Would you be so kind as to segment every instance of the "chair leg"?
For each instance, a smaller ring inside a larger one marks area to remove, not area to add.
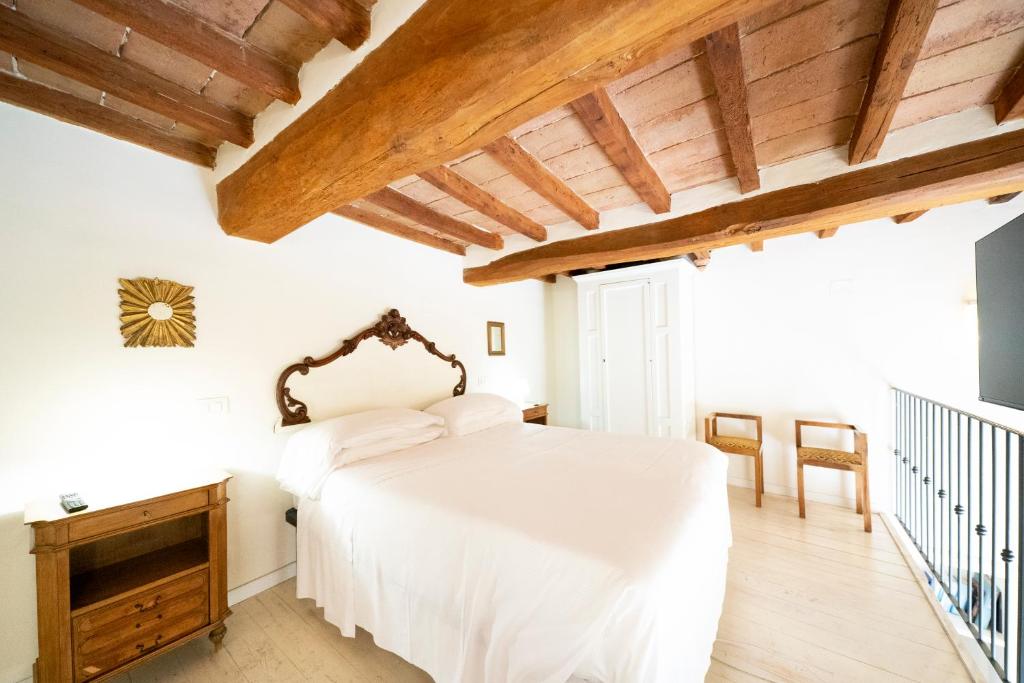
[[[755,506],[759,508],[762,506],[762,497],[763,465],[760,453],[754,456],[754,479],[755,501]]]
[[[866,468],[862,475],[862,484],[863,494],[862,492],[863,504],[864,528],[865,532],[872,532],[872,520],[870,499],[868,473]]]
[[[803,470],[804,466],[802,462],[798,462],[797,467],[797,481],[798,489],[799,511],[799,515],[802,519],[806,517],[805,504],[804,479],[804,472]]]
[[[760,469],[759,484],[761,493],[763,496],[765,492],[764,481],[764,474],[763,453],[762,449],[758,454],[758,458],[760,462]]]
[[[855,475],[856,503],[856,514],[862,514],[863,510],[862,505],[862,490],[863,486],[862,479],[862,473],[858,471]]]

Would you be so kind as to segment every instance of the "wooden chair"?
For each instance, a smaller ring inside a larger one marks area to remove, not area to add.
[[[872,528],[868,470],[868,458],[867,435],[850,424],[795,420],[797,461],[797,476],[800,518],[806,517],[803,466],[808,465],[855,472],[856,477],[856,512],[863,515],[865,532],[871,532]],[[807,426],[854,431],[854,452],[831,449],[804,446],[802,439],[802,428]]]
[[[708,415],[705,419],[705,442],[714,446],[723,452],[753,457],[755,469],[755,507],[761,507],[764,490],[763,455],[763,441],[762,420],[761,416],[715,412]],[[725,418],[752,421],[756,423],[756,439],[718,435],[718,418]]]

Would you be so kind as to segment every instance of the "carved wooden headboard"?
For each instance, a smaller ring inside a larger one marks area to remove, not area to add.
[[[437,350],[435,344],[410,327],[396,309],[391,309],[374,325],[365,329],[352,338],[344,341],[340,348],[325,357],[317,359],[307,356],[301,362],[288,366],[281,374],[278,380],[276,390],[277,404],[282,416],[282,425],[287,426],[310,422],[307,405],[292,396],[286,384],[290,376],[296,372],[306,376],[311,368],[321,367],[353,352],[363,340],[374,336],[393,350],[403,345],[410,339],[420,342],[429,353],[449,363],[462,374],[452,393],[453,397],[464,394],[467,383],[467,375],[465,367],[454,355],[445,355]]]

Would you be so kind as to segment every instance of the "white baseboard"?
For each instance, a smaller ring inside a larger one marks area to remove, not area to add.
[[[972,678],[975,683],[1001,683],[999,678],[963,620],[943,610],[927,582],[926,575],[930,571],[900,523],[891,513],[883,512],[880,516],[896,542],[916,581],[926,597]]]
[[[296,563],[292,562],[259,578],[248,582],[228,591],[228,605],[232,606],[242,601],[292,578],[296,576]]]
[[[805,496],[807,500],[839,506],[855,507],[855,499],[817,492],[805,489]],[[797,488],[774,484],[765,482],[765,493],[797,499],[798,495]],[[728,485],[753,489],[753,481],[746,478],[728,477]]]

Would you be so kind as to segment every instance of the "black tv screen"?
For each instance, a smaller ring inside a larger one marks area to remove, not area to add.
[[[979,327],[980,400],[1024,410],[1024,214],[976,242],[977,307]]]

